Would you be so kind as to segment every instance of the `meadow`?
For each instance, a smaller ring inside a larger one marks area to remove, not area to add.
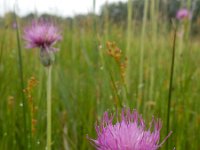
[[[52,149],[59,150],[89,150],[93,148],[86,137],[96,138],[95,123],[100,120],[105,111],[114,112],[124,107],[128,107],[132,109],[137,109],[148,123],[153,116],[162,120],[163,126],[161,133],[161,141],[167,134],[167,128],[169,91],[171,94],[169,131],[174,131],[168,140],[169,144],[168,150],[172,150],[174,147],[178,150],[196,150],[200,149],[200,100],[200,84],[199,80],[200,72],[200,48],[199,37],[190,34],[190,21],[178,22],[173,23],[164,19],[152,17],[148,18],[144,16],[143,21],[139,22],[130,19],[130,15],[127,23],[119,24],[113,24],[106,16],[104,22],[96,18],[91,16],[81,21],[73,20],[72,24],[60,20],[56,22],[61,30],[63,40],[56,45],[61,50],[56,53],[56,57],[52,69]],[[44,150],[46,145],[46,71],[39,61],[39,52],[37,49],[31,50],[27,50],[24,45],[23,37],[23,27],[30,22],[24,22],[17,18],[18,22],[18,28],[14,29],[9,26],[0,28],[0,150]],[[172,89],[169,90],[173,47],[175,44],[175,56]],[[116,62],[116,57],[111,54],[113,50],[117,50],[116,54],[121,58]],[[166,142],[161,149],[166,149]],[[176,31],[176,40],[173,38]]]

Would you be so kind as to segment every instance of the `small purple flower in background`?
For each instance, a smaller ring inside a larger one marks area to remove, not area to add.
[[[12,28],[15,29],[17,29],[17,23],[15,22],[12,23]]]
[[[190,17],[190,12],[185,8],[181,8],[183,9],[179,9],[176,14],[176,18],[181,21],[182,20],[191,18]]]
[[[142,120],[142,116],[138,114],[136,110],[132,112],[128,109],[124,109],[121,114],[121,120],[119,121],[115,124],[113,124],[113,116],[109,116],[107,112],[105,112],[102,121],[99,126],[96,126],[97,138],[98,139],[90,139],[91,143],[95,146],[97,150],[155,150],[159,149],[166,140],[171,134],[173,132],[170,132],[168,136],[165,138],[163,142],[159,144],[160,138],[160,131],[162,127],[161,122],[160,120],[156,120],[153,118],[149,129],[147,131],[143,118]],[[152,129],[153,126],[153,131]]]
[[[30,49],[33,48],[40,48],[40,52],[41,60],[44,66],[48,66],[51,65],[54,60],[54,55],[53,55],[58,49],[53,47],[56,43],[62,39],[62,37],[58,29],[53,23],[43,20],[39,20],[37,21],[33,21],[31,25],[25,28],[23,37],[26,42],[26,48]]]

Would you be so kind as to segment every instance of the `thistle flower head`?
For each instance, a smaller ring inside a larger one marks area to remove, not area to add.
[[[26,47],[30,49],[31,48],[40,48],[46,50],[54,51],[58,49],[53,48],[53,45],[57,43],[57,41],[61,40],[61,38],[62,38],[58,29],[53,23],[44,20],[40,20],[36,21],[34,20],[31,25],[25,28],[24,33],[24,39],[26,42]]]
[[[23,37],[26,42],[26,48],[40,48],[40,59],[43,65],[46,66],[50,66],[54,61],[54,52],[58,50],[58,49],[53,47],[57,42],[61,40],[61,38],[62,38],[58,29],[53,23],[43,20],[39,20],[37,21],[33,21],[31,25],[25,28]]]
[[[190,17],[190,13],[189,12],[186,8],[181,8],[183,9],[179,9],[176,14],[176,18],[181,21],[182,20]]]
[[[97,139],[90,139],[91,143],[95,146],[97,150],[156,150],[160,148],[164,142],[170,135],[171,133],[169,134],[161,144],[159,144],[160,138],[160,131],[162,127],[161,122],[160,120],[156,120],[153,118],[149,129],[146,129],[146,127],[141,115],[139,115],[136,110],[132,112],[128,109],[124,109],[121,114],[121,119],[115,124],[113,124],[113,116],[109,116],[107,112],[105,112],[102,121],[99,126],[97,125],[96,127],[96,131],[98,136]]]

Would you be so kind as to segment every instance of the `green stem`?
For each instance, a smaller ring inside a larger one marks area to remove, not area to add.
[[[2,63],[3,59],[3,51],[5,43],[6,37],[7,33],[6,35],[7,29],[5,29],[3,35],[5,36],[2,36],[0,50],[0,65]]]
[[[108,0],[106,0],[104,14],[104,30],[105,40],[107,43],[108,37],[108,32],[109,28],[108,30],[109,26],[109,11],[108,4]]]
[[[19,75],[21,87],[22,105],[23,103],[23,116],[24,132],[24,148],[25,146],[28,150],[30,145],[29,141],[30,142],[28,138],[29,131],[27,129],[27,122],[26,113],[28,112],[27,108],[27,104],[25,99],[23,91],[24,89],[24,85],[23,64],[21,49],[20,35],[19,32],[19,26],[16,14],[15,16],[15,20],[17,24],[16,32],[17,44],[18,53],[19,67]]]
[[[116,85],[114,81],[114,78],[113,77],[110,69],[108,69],[111,80],[111,83],[113,87],[113,92],[116,97],[115,96],[116,100],[117,98],[116,109],[118,109],[118,105],[120,108],[123,108],[123,103],[121,99],[120,100],[120,95],[118,94],[118,90]],[[119,102],[119,105],[118,104]]]
[[[47,68],[47,150],[51,150],[51,71],[52,67],[50,66],[48,67]]]
[[[167,134],[169,133],[170,123],[170,116],[171,104],[172,88],[173,80],[174,68],[175,54],[176,38],[176,26],[175,28],[174,35],[173,44],[172,55],[172,59],[170,73],[170,78],[169,89],[168,100],[167,115],[167,131],[166,129]],[[166,150],[168,150],[169,144],[168,140],[169,141],[168,139],[166,142]]]
[[[96,32],[97,20],[95,12],[96,8],[96,0],[93,0],[93,28],[94,34],[96,37]],[[95,37],[94,39],[96,40]]]
[[[127,91],[130,91],[130,73],[132,68],[131,67],[131,55],[130,51],[131,47],[132,33],[132,0],[128,0],[127,6],[128,8],[128,12],[127,27],[127,40],[126,51],[126,55],[128,58],[127,68],[126,79],[125,81],[127,86]]]
[[[140,106],[143,104],[141,104],[143,100],[142,101],[143,91],[143,77],[144,61],[144,47],[145,43],[144,45],[145,40],[146,30],[147,15],[148,9],[148,1],[150,0],[146,0],[144,6],[145,4],[143,12],[144,12],[142,27],[140,46],[141,46],[140,53],[140,61],[139,76],[139,82],[138,97],[140,99],[137,104],[137,109],[140,109]]]
[[[155,83],[154,85],[155,79],[155,71],[156,67],[155,66],[156,58],[155,54],[156,56],[156,48],[157,50],[156,46],[157,42],[156,40],[157,32],[157,12],[158,14],[157,9],[156,0],[151,0],[151,17],[152,33],[152,50],[150,52],[150,63],[149,61],[150,67],[150,78],[149,95],[149,100],[153,101],[154,99]]]

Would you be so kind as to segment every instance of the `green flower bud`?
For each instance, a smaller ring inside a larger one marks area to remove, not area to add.
[[[54,52],[49,50],[41,49],[40,52],[40,60],[42,64],[46,67],[47,67],[51,66],[54,62],[55,61],[55,57]]]

